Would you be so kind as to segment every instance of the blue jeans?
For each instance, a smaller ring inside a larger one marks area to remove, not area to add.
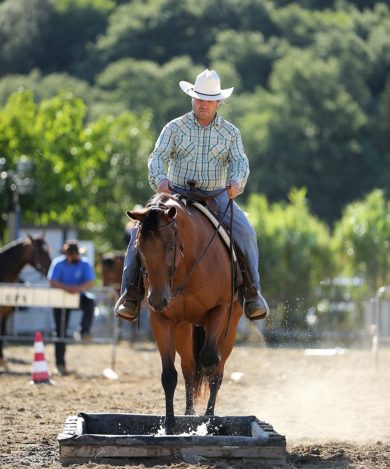
[[[253,281],[257,289],[260,289],[260,278],[258,270],[259,250],[258,250],[256,233],[244,212],[234,201],[233,203],[233,225],[232,223],[233,238],[246,258],[250,269]],[[124,262],[124,269],[122,277],[122,291],[131,284],[133,284],[138,267],[137,257],[137,251],[135,245],[138,229],[136,225],[132,231]],[[216,197],[219,207],[218,215],[221,219],[229,200],[226,191]],[[227,211],[222,221],[225,225],[230,226],[230,210]]]

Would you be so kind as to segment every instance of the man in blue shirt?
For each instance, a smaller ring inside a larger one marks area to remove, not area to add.
[[[48,273],[48,278],[52,287],[62,289],[70,293],[80,294],[80,308],[83,312],[81,324],[81,339],[87,339],[90,335],[90,330],[93,319],[95,305],[94,296],[87,291],[92,288],[95,275],[92,265],[87,258],[81,256],[82,253],[76,240],[67,240],[63,247],[63,254],[53,260]],[[57,338],[65,338],[70,316],[71,309],[53,308],[54,317],[56,328],[56,334]],[[63,342],[55,342],[55,354],[57,370],[62,375],[66,374],[65,351],[67,345]]]

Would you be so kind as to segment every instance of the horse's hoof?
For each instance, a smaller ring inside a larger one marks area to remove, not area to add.
[[[166,419],[165,424],[165,431],[166,435],[172,435],[174,434],[175,420],[170,419]]]

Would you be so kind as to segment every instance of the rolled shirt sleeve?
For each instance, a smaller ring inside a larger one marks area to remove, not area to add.
[[[241,193],[244,191],[250,171],[249,168],[249,162],[244,150],[240,132],[237,128],[234,128],[235,132],[232,139],[230,149],[230,159],[229,176],[229,180],[235,181],[238,185]]]
[[[166,171],[168,163],[174,143],[174,135],[172,123],[168,123],[161,132],[156,142],[154,149],[149,158],[148,163],[148,176],[150,185],[155,192],[159,184],[162,180],[167,178]]]

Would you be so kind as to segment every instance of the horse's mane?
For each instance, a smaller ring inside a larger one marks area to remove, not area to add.
[[[13,250],[21,245],[25,242],[25,239],[19,239],[14,241],[13,241],[0,248],[0,255],[6,253]]]
[[[143,239],[147,238],[151,233],[156,234],[158,233],[158,228],[159,224],[158,221],[161,214],[163,210],[167,208],[165,204],[171,200],[175,200],[173,197],[167,194],[157,193],[149,200],[146,206],[149,210],[147,214],[140,227],[139,233],[138,237]]]

